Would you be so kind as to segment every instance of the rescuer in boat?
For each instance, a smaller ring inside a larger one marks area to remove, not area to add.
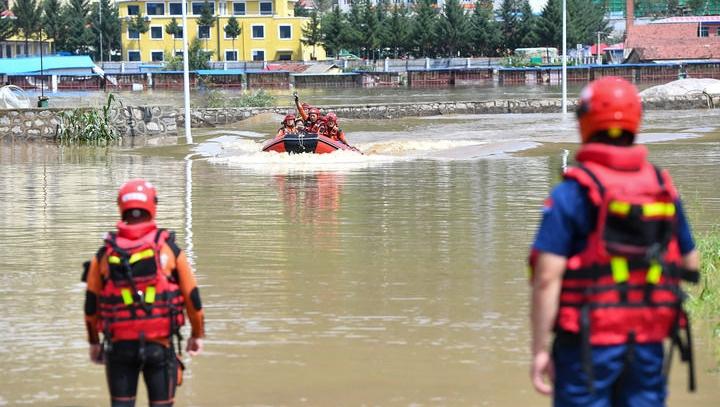
[[[297,93],[293,94],[296,106],[296,107],[300,116],[305,122],[305,127],[307,132],[313,133],[317,133],[323,121],[321,113],[319,109],[315,107],[305,107],[306,103],[300,104],[299,99]]]
[[[641,120],[641,100],[634,86],[620,77],[605,77],[589,84],[581,93],[577,113],[582,144],[576,155],[577,166],[568,168],[561,183],[554,188],[544,205],[542,219],[530,256],[532,293],[531,314],[532,344],[531,381],[536,390],[545,395],[553,394],[555,406],[664,406],[667,393],[666,373],[663,368],[663,341],[669,338],[680,351],[682,359],[690,362],[690,390],[694,389],[689,321],[683,310],[680,280],[697,281],[699,264],[698,255],[679,197],[668,172],[657,168],[647,161],[647,148],[634,144]],[[551,331],[556,335],[551,343]]]
[[[283,138],[286,134],[297,133],[297,129],[295,124],[296,122],[296,116],[293,114],[287,114],[284,118],[282,122],[282,127],[278,131],[276,138]]]
[[[336,114],[330,111],[325,117],[324,132],[320,134],[322,134],[329,138],[333,140],[338,141],[346,145],[349,145],[346,140],[344,131],[338,127],[337,118]]]
[[[132,407],[135,403],[139,374],[143,374],[151,406],[173,406],[176,385],[181,383],[183,366],[175,352],[182,352],[180,328],[184,323],[185,310],[192,326],[186,349],[192,357],[203,351],[204,315],[198,287],[185,254],[175,242],[174,233],[157,227],[155,221],[157,198],[155,186],[141,179],[134,179],[125,183],[119,190],[117,201],[122,219],[117,224],[117,231],[108,233],[101,248],[86,266],[83,280],[87,282],[85,306],[85,321],[88,335],[90,360],[105,365],[112,407]]]
[[[298,132],[306,133],[305,126],[305,122],[301,118],[297,118],[296,120],[295,118],[295,127],[297,131]]]

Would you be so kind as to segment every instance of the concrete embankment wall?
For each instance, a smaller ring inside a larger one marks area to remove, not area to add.
[[[455,114],[547,113],[558,113],[561,109],[561,99],[528,99],[521,100],[465,101],[449,102],[401,103],[330,106],[320,106],[323,112],[333,111],[342,119],[384,119]],[[178,130],[184,126],[184,117],[182,109],[174,107],[153,106],[155,107],[127,107],[112,109],[109,116],[111,122],[124,137],[135,137],[176,136]],[[9,141],[18,140],[53,140],[56,135],[56,131],[62,124],[61,113],[69,109],[34,109],[0,110],[0,139]],[[209,127],[233,124],[262,113],[271,113],[285,115],[292,107],[269,107],[267,108],[194,108],[191,113],[192,117],[192,127]],[[708,109],[708,101],[706,97],[695,96],[647,100],[643,101],[647,110]],[[574,101],[570,100],[569,109],[574,108]]]

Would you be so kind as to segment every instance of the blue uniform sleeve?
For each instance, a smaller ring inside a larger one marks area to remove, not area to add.
[[[692,235],[691,230],[683,209],[682,202],[678,199],[675,203],[677,211],[678,226],[677,233],[678,242],[681,254],[685,255],[695,249],[695,243]]]
[[[583,249],[587,242],[586,238],[594,226],[592,223],[595,219],[593,207],[583,187],[573,180],[565,180],[554,188],[544,205],[542,219],[532,248],[539,251],[552,253],[564,257],[570,257]]]

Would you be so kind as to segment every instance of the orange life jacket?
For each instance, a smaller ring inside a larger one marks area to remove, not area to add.
[[[153,223],[139,233],[131,234],[121,227],[117,233],[109,233],[105,240],[105,252],[109,268],[109,274],[105,280],[99,301],[99,329],[113,341],[168,338],[179,332],[179,328],[184,324],[184,306],[183,297],[179,287],[171,275],[167,275],[163,269],[160,256],[160,249],[169,241],[174,240],[174,235],[163,229],[156,229]],[[137,231],[143,224],[129,226]]]
[[[560,296],[560,305],[556,325],[560,330],[581,335],[592,345],[616,345],[630,342],[645,343],[659,342],[671,336],[686,321],[681,309],[682,295],[679,286],[681,275],[681,255],[675,231],[677,220],[675,202],[678,197],[669,174],[656,168],[646,160],[647,150],[643,146],[619,147],[596,143],[589,143],[581,148],[576,158],[580,165],[566,170],[565,178],[574,180],[587,189],[589,199],[598,211],[596,226],[589,236],[584,250],[568,259]]]

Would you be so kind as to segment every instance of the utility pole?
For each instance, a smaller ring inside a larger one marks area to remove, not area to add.
[[[103,60],[103,40],[102,19],[102,9],[101,5],[102,1],[98,0],[99,23],[99,27],[98,28],[99,32],[100,48],[100,61],[102,64]]]
[[[603,32],[599,31],[597,33],[596,53],[596,63],[599,65],[603,64],[602,63],[602,58],[600,53],[600,49],[601,33]]]

